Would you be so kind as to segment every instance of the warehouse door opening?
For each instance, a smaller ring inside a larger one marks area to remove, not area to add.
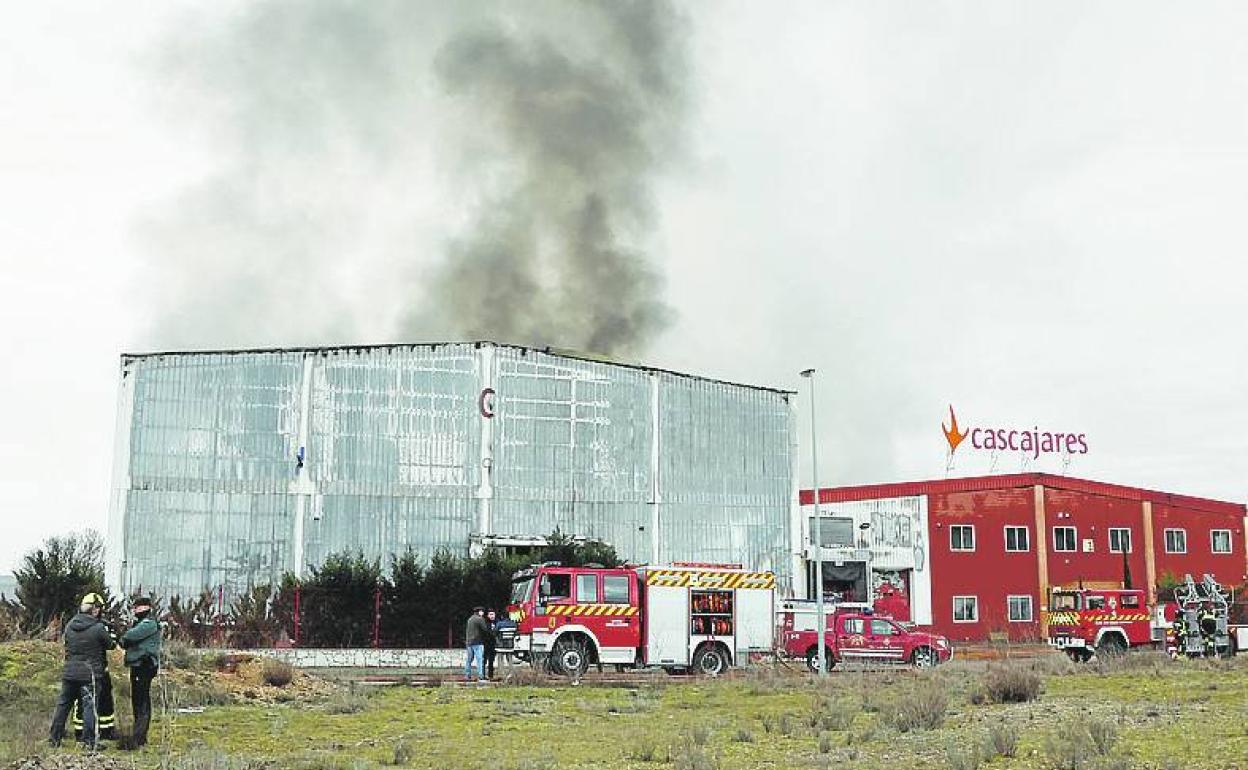
[[[840,601],[859,602],[868,601],[866,562],[847,561],[845,562],[824,562],[822,568],[824,598],[830,601]],[[816,566],[814,562],[807,562],[807,585],[810,597],[815,597],[815,580]]]

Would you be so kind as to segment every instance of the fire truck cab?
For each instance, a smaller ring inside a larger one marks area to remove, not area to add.
[[[658,567],[569,567],[549,562],[519,571],[513,577],[508,614],[518,624],[514,638],[498,650],[564,675],[581,676],[591,664],[613,664],[620,667],[661,666],[670,671],[691,669],[697,673],[716,674],[747,661],[750,653],[771,650],[774,576],[771,572],[752,572],[735,565],[680,564]]]
[[[1087,661],[1095,653],[1102,655],[1122,654],[1131,648],[1154,644],[1150,614],[1146,604],[1145,591],[1137,589],[1055,589],[1050,593],[1047,616],[1049,644],[1066,652],[1075,661]]]

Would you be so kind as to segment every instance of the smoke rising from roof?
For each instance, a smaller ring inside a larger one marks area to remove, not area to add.
[[[467,337],[569,347],[607,354],[638,354],[666,327],[672,315],[662,297],[663,277],[644,250],[656,220],[652,186],[665,165],[680,158],[687,107],[686,21],[666,2],[525,3],[450,7],[436,3],[324,1],[294,4],[276,1],[247,6],[224,22],[188,22],[155,63],[169,104],[213,149],[220,166],[141,226],[151,258],[145,281],[157,307],[149,342],[156,347],[304,344]]]

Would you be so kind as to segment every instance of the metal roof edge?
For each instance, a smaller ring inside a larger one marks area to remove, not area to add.
[[[1190,508],[1207,512],[1248,514],[1248,505],[1240,503],[1072,477],[1045,473],[1029,473],[1009,474],[821,488],[819,498],[820,503],[849,502],[886,498],[1031,487],[1038,485],[1058,490],[1082,492],[1124,499],[1136,500]],[[809,489],[799,490],[799,504],[809,505],[813,498]]]
[[[321,354],[338,351],[361,352],[410,348],[433,348],[455,345],[467,345],[478,347],[485,345],[518,350],[524,353],[532,352],[585,362],[611,365],[651,373],[657,373],[740,388],[762,391],[788,396],[796,395],[797,391],[731,381],[635,363],[616,360],[608,356],[598,355],[549,346],[543,348],[488,340],[464,340],[456,341],[356,344],[305,346],[175,350],[120,354],[122,368],[135,361],[165,357],[207,355],[245,355],[290,353]]]

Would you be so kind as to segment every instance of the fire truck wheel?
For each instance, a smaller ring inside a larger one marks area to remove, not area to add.
[[[928,668],[936,665],[937,658],[933,650],[930,647],[922,646],[915,649],[911,656],[911,663],[917,668]]]
[[[556,673],[579,678],[585,674],[589,664],[589,658],[585,644],[565,635],[557,641],[551,654],[552,658],[552,665]]]
[[[811,672],[817,672],[818,668],[817,653],[817,646],[811,646],[806,653],[806,665]],[[836,662],[830,649],[825,648],[824,663],[826,669],[830,671],[835,667]]]
[[[1116,634],[1106,634],[1097,645],[1097,654],[1102,657],[1118,656],[1126,653],[1128,647],[1121,638]]]
[[[716,644],[707,644],[698,649],[693,660],[693,667],[695,672],[702,675],[718,676],[726,671],[729,665],[728,656],[724,649]]]

